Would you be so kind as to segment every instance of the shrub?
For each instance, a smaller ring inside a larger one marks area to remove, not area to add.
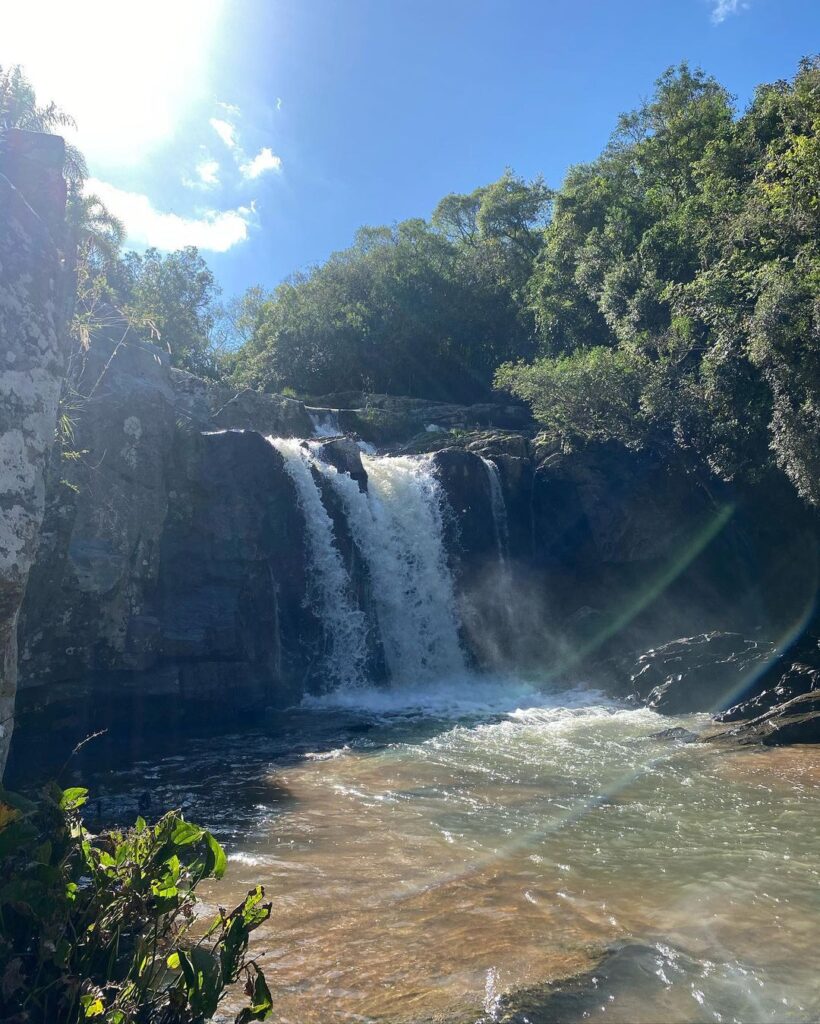
[[[212,1016],[229,985],[244,981],[249,1004],[235,1017],[238,1024],[267,1019],[271,1011],[271,997],[261,970],[248,955],[249,934],[271,915],[261,886],[254,888],[230,913],[222,909],[208,929],[195,928],[196,887],[206,878],[221,878],[227,865],[224,851],[210,832],[185,820],[179,812],[168,812],[152,826],[139,817],[132,828],[93,835],[84,825],[79,813],[88,793],[79,787],[62,791],[52,783],[35,802],[0,790],[0,1019],[6,1024],[76,1024],[90,1019],[106,1024],[199,1024]]]

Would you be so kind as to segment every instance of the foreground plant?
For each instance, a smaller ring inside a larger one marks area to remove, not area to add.
[[[258,885],[230,913],[221,908],[208,930],[194,929],[197,886],[206,878],[221,878],[226,868],[226,855],[212,834],[171,811],[151,826],[139,817],[132,828],[92,835],[81,822],[80,809],[88,797],[85,788],[61,790],[52,784],[36,802],[0,790],[0,1023],[14,1024],[74,1024],[91,1019],[106,1024],[196,1024],[212,1017],[229,986],[243,982],[248,1002],[235,1018],[237,1024],[268,1019],[273,1006],[262,971],[248,954],[249,935],[270,916],[271,904],[264,902],[264,889]]]

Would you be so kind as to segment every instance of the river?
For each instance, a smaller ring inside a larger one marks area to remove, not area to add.
[[[550,693],[518,680],[465,678],[399,690],[365,689],[332,693],[282,717],[276,728],[190,741],[183,753],[140,757],[126,768],[87,776],[104,818],[128,819],[142,790],[150,790],[154,809],[176,806],[215,831],[230,855],[227,877],[204,891],[204,911],[237,902],[248,888],[261,881],[273,903],[271,921],[254,938],[275,997],[276,1019],[297,1024],[352,1022],[492,1021],[498,1017],[500,994],[593,970],[607,949],[629,941],[647,947],[634,977],[598,980],[577,1018],[633,1024],[660,1021],[808,1022],[820,1019],[820,983],[813,952],[820,929],[820,859],[818,853],[820,750],[805,748],[730,750],[658,734],[673,727],[700,729],[706,717],[671,719],[645,709],[629,709],[585,688]]]

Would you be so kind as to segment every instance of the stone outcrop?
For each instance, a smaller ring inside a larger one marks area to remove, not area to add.
[[[62,176],[64,149],[61,138],[18,131],[10,131],[0,138],[0,776],[7,756],[14,718],[17,681],[17,620],[37,544],[45,500],[44,478],[48,454],[53,445],[64,363],[69,268],[65,259],[65,186]]]
[[[728,707],[756,686],[759,677],[776,655],[774,644],[762,639],[750,639],[739,634],[715,631],[691,637],[680,638],[658,646],[640,655],[630,672],[626,695],[630,699],[667,714],[681,714],[704,711],[718,711]]]
[[[759,673],[738,701],[716,716],[718,721],[730,722],[754,719],[797,697],[820,689],[820,640],[814,631],[816,622],[805,636],[801,637],[794,646],[787,646],[785,650],[775,653],[767,660],[763,672]]]
[[[181,369],[169,368],[167,372],[168,383],[174,395],[175,408],[180,419],[191,428],[199,430],[252,429],[266,435],[289,437],[311,437],[312,423],[303,403],[280,395],[267,394],[249,389],[235,390],[226,385],[201,379]]]
[[[422,450],[425,441],[440,435],[465,432],[489,427],[510,430],[523,430],[532,426],[530,411],[524,405],[505,403],[485,403],[468,406],[397,396],[347,392],[310,399],[307,404],[318,414],[331,413],[343,431],[355,433],[365,441],[384,448],[413,446],[414,450]],[[452,438],[444,440],[444,444],[450,443]]]
[[[76,732],[137,714],[138,721],[212,715],[217,707],[229,715],[289,702],[311,685],[311,662],[318,659],[321,627],[306,604],[303,526],[292,485],[278,452],[257,432],[221,429],[226,407],[245,408],[248,420],[261,430],[283,433],[304,428],[299,404],[272,396],[226,398],[226,393],[168,367],[166,354],[153,345],[125,336],[95,339],[74,379],[75,457],[67,462],[54,455],[49,472],[49,499],[37,561],[22,613],[20,632],[20,707],[23,725],[47,720],[69,726]]]
[[[746,744],[762,744],[768,746],[820,743],[820,693],[816,688],[774,706],[764,714],[743,723],[724,733],[712,734],[710,740],[731,739]]]

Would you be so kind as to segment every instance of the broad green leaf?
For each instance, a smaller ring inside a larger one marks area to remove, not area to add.
[[[83,1009],[85,1019],[101,1016],[105,1011],[104,1004],[100,998],[93,995],[87,995],[81,997],[80,1001]]]
[[[253,1021],[263,1021],[267,1019],[272,1011],[273,1007],[272,997],[264,975],[257,967],[256,972],[252,985],[252,989],[250,993],[251,1003],[236,1016],[235,1024],[249,1024]]]
[[[211,857],[210,873],[217,879],[222,878],[227,867],[227,857],[222,847],[210,832],[206,832],[205,837]]]
[[[200,839],[203,835],[203,829],[195,824],[189,823],[179,819],[174,825],[170,837],[171,842],[177,846],[187,845]]]
[[[73,787],[63,791],[60,797],[59,804],[60,808],[64,811],[69,811],[76,810],[87,802],[88,796],[88,789],[81,787]]]

